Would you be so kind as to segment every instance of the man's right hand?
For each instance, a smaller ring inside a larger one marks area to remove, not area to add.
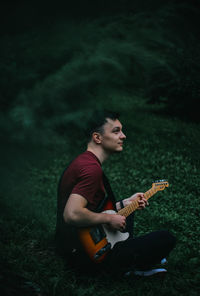
[[[126,225],[126,218],[124,216],[117,214],[107,214],[110,216],[109,219],[108,225],[112,228],[116,230],[123,231],[125,229]]]

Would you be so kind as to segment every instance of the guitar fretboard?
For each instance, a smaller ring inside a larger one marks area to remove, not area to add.
[[[118,215],[119,214],[123,216],[127,217],[139,207],[138,200],[141,198],[138,198],[138,199],[129,204],[129,205],[118,211]],[[147,200],[158,191],[157,190],[156,188],[152,188],[150,189],[146,192],[144,194],[144,198]]]

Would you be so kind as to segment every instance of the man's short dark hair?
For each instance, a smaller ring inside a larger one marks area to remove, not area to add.
[[[104,130],[103,126],[107,121],[108,118],[114,120],[119,119],[120,115],[119,113],[113,111],[105,110],[95,110],[91,115],[87,123],[87,126],[85,130],[86,134],[86,135],[88,138],[88,140],[90,140],[93,133],[96,132],[103,134]]]

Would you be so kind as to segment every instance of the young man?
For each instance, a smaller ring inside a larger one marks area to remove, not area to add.
[[[159,264],[170,252],[173,248],[175,244],[175,238],[167,231],[156,231],[140,237],[133,237],[132,232],[133,224],[130,228],[130,220],[119,214],[111,214],[98,211],[99,206],[105,199],[106,193],[116,211],[117,211],[135,201],[138,202],[139,209],[144,209],[148,203],[144,197],[144,193],[136,193],[130,197],[118,202],[114,200],[114,196],[107,179],[102,170],[102,164],[111,154],[123,151],[123,144],[126,137],[122,130],[122,125],[117,114],[110,112],[101,112],[95,114],[91,122],[88,132],[89,140],[86,151],[73,160],[64,172],[60,180],[58,191],[58,205],[56,235],[57,250],[76,266],[84,266],[84,269],[94,269],[98,264],[98,268],[107,269],[113,269],[118,272],[132,270],[132,274],[147,276],[157,273],[166,272],[166,269],[151,269],[155,264]],[[83,249],[78,236],[78,230],[87,227],[91,227],[101,225],[107,225],[111,230],[123,232],[128,229],[126,224],[129,224],[130,238],[118,242],[110,249],[102,263],[96,264],[92,263]]]

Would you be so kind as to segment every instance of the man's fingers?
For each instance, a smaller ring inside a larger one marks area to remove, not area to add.
[[[139,194],[138,192],[138,196],[141,198],[144,198],[144,193],[140,192]]]
[[[123,231],[126,227],[126,223],[124,223],[121,228],[120,230]]]
[[[123,223],[122,223],[122,230],[124,230],[126,226],[126,219],[124,219]],[[124,217],[125,218],[125,217]]]
[[[140,208],[145,208],[145,206],[149,205],[148,201],[145,199],[143,198],[139,200],[138,203]]]

